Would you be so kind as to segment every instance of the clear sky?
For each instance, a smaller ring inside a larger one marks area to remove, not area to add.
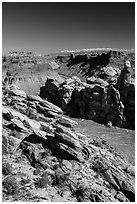
[[[106,47],[110,48],[114,48],[135,49],[135,3],[131,2],[130,3],[126,2],[109,2],[105,3],[95,2],[90,2],[86,3],[80,2],[75,3],[73,2],[66,3],[40,2],[6,2],[2,4],[2,48],[4,53],[13,50],[21,51],[20,50],[32,51],[36,53],[46,54],[63,50],[67,50],[88,48]]]

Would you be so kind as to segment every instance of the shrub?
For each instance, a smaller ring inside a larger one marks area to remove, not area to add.
[[[84,185],[84,182],[83,184],[78,182],[75,187],[75,190],[72,191],[72,195],[75,196],[78,202],[85,202],[90,201],[89,198],[89,192],[90,192],[88,188]]]
[[[36,187],[39,188],[47,188],[47,185],[50,183],[48,174],[46,173],[47,172],[43,173],[42,177],[37,179],[36,183],[35,184]]]
[[[15,177],[11,176],[10,176],[8,177],[7,177],[3,180],[2,184],[5,192],[7,194],[13,195],[17,193],[18,193],[19,189],[19,186]]]
[[[69,183],[69,173],[65,173],[61,171],[58,171],[61,169],[57,169],[56,171],[55,169],[55,176],[54,176],[52,185],[63,187]]]

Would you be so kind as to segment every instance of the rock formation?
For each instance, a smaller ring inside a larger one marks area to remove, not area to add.
[[[135,128],[135,78],[134,74],[135,74],[133,70],[129,61],[125,61],[124,68],[122,71],[120,76],[116,85],[116,87],[119,91],[121,96],[121,100],[123,103],[125,107],[124,112],[126,120],[127,127]]]
[[[84,81],[89,77],[100,75],[100,78],[106,78],[108,73],[112,77],[116,78],[120,73],[119,70],[121,71],[123,68],[124,64],[124,60],[130,60],[131,64],[131,65],[134,69],[135,65],[135,53],[132,51],[124,50],[106,49],[101,49],[97,50],[85,51],[84,50],[80,52],[76,52],[70,53],[72,52],[63,53],[59,53],[55,55],[51,56],[60,66],[56,71],[61,75],[70,77],[74,76],[78,76],[82,81]]]
[[[46,64],[35,64],[31,65],[27,64],[20,66],[18,65],[20,64],[15,65],[13,64],[7,65],[3,65],[3,70],[2,74],[3,74],[2,78],[3,84],[14,84],[19,87],[20,87],[20,89],[25,91],[28,94],[38,95],[40,87],[43,86],[47,78],[47,77],[56,78],[60,79],[60,77],[52,68],[48,63],[44,63]]]
[[[129,64],[129,68],[126,64],[120,75],[119,69],[113,69],[109,67],[103,68],[99,75],[95,77],[95,76],[87,78],[87,83],[83,82],[77,77],[68,78],[62,82],[58,80],[48,79],[47,80],[44,87],[41,87],[40,92],[40,96],[59,106],[65,112],[73,117],[77,117],[89,119],[93,120],[97,122],[104,123],[109,126],[127,127],[128,128],[135,129],[135,115],[134,117],[135,111],[135,93],[134,78],[134,74],[133,70]]]
[[[15,86],[8,86],[3,86],[3,111],[2,109],[3,121],[2,150],[3,154],[2,178],[3,190],[3,201],[23,201],[27,202],[32,201],[45,201],[66,202],[70,201],[77,202],[124,202],[135,201],[135,174],[133,166],[126,161],[103,141],[95,138],[93,140],[75,131],[76,122],[63,115],[63,110],[45,99],[43,99],[38,96],[28,95]],[[77,105],[83,102],[82,97],[87,104],[89,99],[89,93],[94,99],[89,104],[93,107],[100,107],[100,97],[104,102],[109,95],[110,104],[105,105],[112,106],[110,94],[114,92],[112,95],[116,100],[114,106],[119,102],[119,94],[114,87],[109,87],[108,96],[104,87],[97,85],[90,85],[82,83],[77,77],[65,81],[57,88],[58,84],[51,81],[54,88],[60,93],[58,97],[62,99],[63,108],[73,100]],[[88,107],[83,106],[81,112]],[[55,96],[56,91],[52,92]],[[90,116],[92,114],[87,110]],[[66,89],[69,94],[66,94]],[[93,106],[93,101],[96,102]]]

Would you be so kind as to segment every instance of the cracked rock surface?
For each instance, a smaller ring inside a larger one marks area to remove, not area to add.
[[[3,201],[11,201],[60,202],[135,202],[135,172],[134,167],[103,141],[96,139],[92,139],[83,134],[76,131],[77,122],[63,115],[63,111],[57,106],[37,96],[27,95],[26,93],[14,86],[3,86],[3,108],[2,112],[3,118],[3,123],[2,146],[3,160],[2,167]]]

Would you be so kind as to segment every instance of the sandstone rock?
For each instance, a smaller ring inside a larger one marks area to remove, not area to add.
[[[54,79],[50,78],[47,78],[47,81],[45,82],[45,86],[40,88],[40,97],[44,99],[49,99],[47,100],[52,101],[53,97],[55,98],[55,96],[57,101],[58,99],[58,91],[59,87],[63,80]]]
[[[67,169],[72,170],[72,165],[69,161],[65,160],[64,159],[62,163]]]
[[[131,175],[135,176],[135,167],[131,165],[129,165],[126,169],[125,171]]]
[[[53,125],[47,124],[41,121],[40,123],[41,127],[40,129],[48,133],[53,133],[54,132],[54,128],[51,126]]]
[[[57,120],[61,125],[68,127],[73,127],[77,125],[77,122],[68,118],[67,118],[63,116],[61,117]]]
[[[115,69],[116,68],[110,67],[104,67],[103,69],[102,67],[101,73],[107,75],[107,77],[114,77],[117,73]]]
[[[50,117],[56,118],[60,117],[60,115],[52,111],[47,111],[45,114],[45,116]]]
[[[55,175],[55,171],[54,171],[51,169],[46,169],[45,172],[50,175],[54,175],[53,176]]]
[[[37,129],[35,130],[40,129],[40,125],[39,122],[36,121],[32,119],[26,118],[25,118],[23,122],[24,126],[33,130]]]
[[[3,112],[3,150],[4,157],[14,168],[15,177],[20,179],[19,185],[20,189],[20,194],[16,197],[12,195],[8,197],[4,196],[6,201],[34,201],[51,201],[56,200],[61,201],[106,202],[135,201],[135,172],[133,167],[122,157],[106,144],[107,143],[99,137],[98,139],[91,140],[90,135],[88,136],[77,133],[74,128],[75,123],[67,117],[63,116],[61,111],[56,107],[47,101],[34,96],[25,97],[13,95],[7,92],[6,87],[3,97],[4,101]],[[134,91],[133,84],[129,84],[126,91],[127,95],[124,95],[126,99],[124,105],[121,99],[121,91],[114,86],[109,86],[105,88],[101,85],[91,85],[82,83],[78,78],[74,77],[72,79],[68,79],[63,83],[59,84],[57,91],[52,99],[62,90],[65,91],[70,88],[72,95],[67,94],[63,91],[62,98],[58,98],[60,105],[66,96],[66,107],[80,117],[86,117],[93,112],[94,119],[105,123],[109,121],[113,124],[113,122],[118,122],[118,117],[120,117],[119,122],[123,122],[124,116],[134,111],[134,99],[133,95]],[[41,188],[36,189],[35,183],[42,180]],[[31,116],[31,113],[34,113],[36,117]],[[29,190],[33,194],[28,194]],[[13,127],[17,130],[12,129],[9,127]],[[52,91],[49,93],[52,95]]]
[[[17,86],[13,85],[9,87],[8,86],[7,90],[10,94],[14,96],[15,95],[16,96],[20,96],[24,98],[26,98],[26,93],[23,91],[19,89],[18,88]]]
[[[109,120],[115,127],[115,125],[119,127],[124,127],[129,125],[131,119],[131,115],[134,117],[132,112],[135,110],[133,109],[126,108],[126,112],[124,111],[125,107],[126,106],[120,105],[124,103],[124,98],[127,97],[132,99],[125,100],[128,105],[126,105],[127,107],[134,106],[134,97],[130,97],[129,97],[129,93],[133,96],[134,94],[133,88],[130,88],[130,86],[123,91],[127,94],[125,94],[122,100],[121,96],[122,92],[117,89],[117,85],[115,88],[115,83],[110,83],[112,84],[108,86],[108,82],[105,81],[99,78],[91,77],[91,86],[90,84],[85,86],[81,81],[74,77],[70,79],[66,79],[63,83],[58,86],[57,96],[55,97],[54,94],[52,99],[54,102],[53,98],[57,98],[55,104],[57,104],[68,114],[72,115],[72,117],[78,117],[90,119],[99,122],[103,123],[108,124]],[[108,79],[112,79],[114,74],[118,75],[118,72],[113,68],[106,68],[106,72],[112,76]],[[51,117],[57,117],[56,115],[52,114],[51,113]],[[49,116],[47,110],[46,112],[47,116]],[[128,117],[124,117],[126,116],[124,114],[128,115]],[[115,72],[111,73],[111,72],[115,70]]]
[[[27,95],[27,100],[32,101],[43,101],[39,96],[29,95]]]
[[[34,130],[33,133],[23,139],[23,143],[25,141],[32,143],[43,143],[43,144],[47,142],[47,136],[45,132],[40,130]]]
[[[55,128],[56,132],[60,133],[64,133],[73,138],[77,139],[77,138],[75,130],[71,129],[68,128],[57,123],[54,123],[53,126]]]
[[[117,195],[115,196],[116,198],[117,199],[121,202],[130,202],[129,199],[126,198],[123,193],[119,191]]]
[[[4,107],[6,106],[3,106],[2,110],[2,114],[5,120],[6,120],[10,121],[13,117],[10,111],[9,112],[7,108]]]
[[[55,155],[58,157],[63,158],[61,159],[74,160],[81,162],[84,162],[84,158],[82,154],[82,152],[76,150],[70,147],[69,146],[62,143],[55,143],[55,142],[54,138],[50,137],[50,139],[48,136],[50,147],[50,149],[53,153]]]
[[[122,70],[117,82],[116,87],[119,91],[121,96],[122,103],[123,103],[125,107],[124,110],[124,114],[126,122],[125,123],[128,128],[134,129],[135,127],[135,108],[134,104],[135,98],[135,87],[133,83],[132,82],[132,77],[134,77],[134,73],[133,68],[132,69],[129,61],[125,61],[125,64],[123,70]],[[130,110],[130,107],[132,107],[132,110]]]
[[[135,193],[134,184],[129,180],[131,179],[127,179],[124,175],[125,174],[114,172],[113,171],[113,176],[119,186],[120,189],[123,194],[132,202],[136,201],[135,200]]]
[[[96,81],[96,77],[92,76],[94,77],[90,77],[86,79],[86,82],[89,84],[94,84]]]
[[[75,149],[82,149],[82,148],[79,142],[77,141],[79,140],[74,139],[76,138],[71,137],[68,135],[64,133],[59,133],[55,131],[55,138],[58,142],[66,144],[66,145],[71,147]],[[71,135],[72,137],[72,134]]]
[[[59,115],[58,113],[54,111],[55,109],[52,111],[50,108],[41,106],[42,105],[37,104],[36,107],[36,108],[39,113],[43,113],[46,117],[59,117],[60,113]]]
[[[46,110],[49,110],[58,114],[62,114],[63,112],[59,107],[45,100],[41,101],[40,100],[39,104],[44,107],[48,109]]]
[[[9,141],[9,132],[7,131],[3,128],[2,133],[2,153],[3,155],[8,154],[10,150]]]
[[[107,82],[100,78],[97,78],[93,76],[94,77],[87,78],[86,82],[89,84],[98,84],[104,87],[108,86],[109,84]]]
[[[8,131],[3,128],[2,133],[2,153],[3,155],[8,154],[12,152],[17,148],[21,141],[21,140],[12,136],[11,137],[11,132]]]
[[[13,117],[18,118],[19,118],[20,121],[24,121],[25,118],[26,120],[26,116],[22,114],[18,111],[14,109],[11,109],[13,108],[6,106],[8,107],[3,106],[3,111],[4,113],[11,114],[12,119]]]
[[[80,78],[79,78],[76,76],[72,76],[73,81],[74,79],[75,85],[80,85],[81,81]]]
[[[77,76],[73,76],[72,78],[67,79],[62,83],[68,85],[74,85],[72,84],[78,85],[82,82],[81,81]]]
[[[97,78],[96,81],[96,83],[104,87],[105,87],[109,85],[107,82],[100,78]]]
[[[21,130],[26,131],[27,131],[27,127],[26,129],[23,124],[20,120],[13,118],[15,119],[11,119],[12,123],[13,124]]]
[[[117,81],[117,78],[115,77],[110,77],[112,78],[108,79],[108,83],[114,85],[116,85]]]
[[[59,98],[62,109],[65,110],[67,109],[67,106],[68,104],[71,100],[72,93],[75,87],[74,84],[68,85],[70,84],[63,84],[63,86],[59,88],[59,92],[58,95],[59,93]]]
[[[33,101],[28,101],[27,104],[27,106],[32,107],[30,108],[36,109],[36,103]]]
[[[27,138],[23,140],[20,144],[20,146],[19,146],[22,151],[22,152],[27,158],[31,165],[36,168],[42,168],[42,165],[39,160],[39,154],[42,154],[44,151],[43,147],[41,146],[43,145],[36,143],[38,142],[37,138],[34,138],[33,134],[32,137],[31,135],[29,139],[27,136]],[[30,138],[33,139],[31,142],[29,140]]]
[[[63,202],[63,198],[58,194],[57,194],[53,196],[52,201],[53,202]]]

